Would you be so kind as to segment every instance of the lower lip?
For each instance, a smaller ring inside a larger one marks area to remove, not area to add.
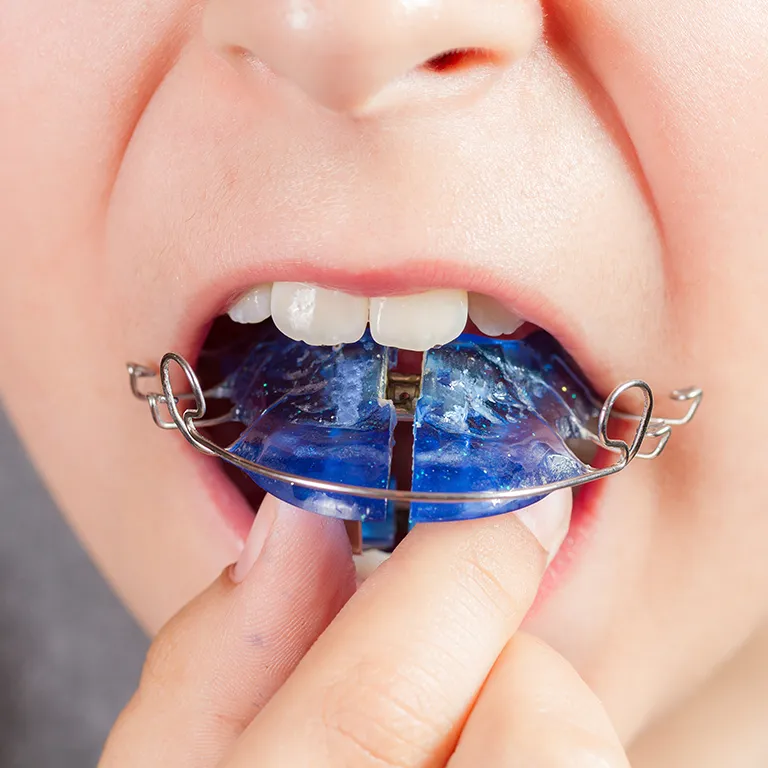
[[[560,587],[576,562],[578,554],[584,543],[588,540],[598,518],[598,509],[604,486],[605,479],[582,485],[580,491],[574,498],[569,531],[561,547],[543,577],[537,596],[529,613],[529,617],[537,613],[550,595]],[[595,468],[602,468],[609,463],[610,455],[604,451],[599,451],[594,464]]]
[[[212,501],[219,511],[224,522],[236,535],[243,543],[247,537],[254,522],[255,511],[231,480],[227,477],[220,462],[191,449],[195,454],[190,458],[197,463],[198,473],[209,492]]]

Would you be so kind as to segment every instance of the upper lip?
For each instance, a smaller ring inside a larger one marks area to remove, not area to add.
[[[215,121],[199,110],[187,112],[179,143],[156,123],[172,109],[184,110],[186,102],[170,91],[145,118],[145,131],[133,134],[113,197],[107,238],[114,241],[115,278],[121,291],[134,286],[130,272],[139,248],[149,275],[175,279],[168,296],[143,295],[140,308],[165,300],[163,316],[173,322],[167,336],[143,336],[151,343],[167,344],[194,363],[210,322],[253,286],[276,281],[305,282],[367,296],[410,294],[434,288],[460,288],[492,296],[517,315],[552,334],[576,360],[598,393],[605,395],[622,379],[649,373],[633,366],[652,362],[647,349],[666,317],[661,241],[632,172],[614,157],[625,155],[573,106],[573,130],[565,113],[552,130],[541,128],[547,101],[529,103],[530,87],[518,88],[518,77],[540,78],[546,87],[550,69],[515,74],[475,109],[417,119],[398,115],[359,121],[307,112],[267,90],[228,104],[219,115],[220,95],[211,104]],[[603,204],[613,191],[624,196],[617,207]],[[583,141],[586,130],[592,130],[606,142]],[[648,316],[653,324],[648,334],[637,331]],[[607,316],[617,323],[605,333],[600,324]],[[587,247],[600,256],[589,259]]]

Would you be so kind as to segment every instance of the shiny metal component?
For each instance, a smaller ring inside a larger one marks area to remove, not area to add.
[[[642,380],[633,380],[616,387],[600,408],[596,433],[588,437],[601,447],[620,456],[614,464],[603,468],[592,468],[580,476],[537,486],[500,491],[452,492],[419,492],[358,486],[300,476],[276,470],[241,458],[219,446],[203,435],[197,430],[232,421],[232,412],[216,418],[206,418],[206,396],[216,397],[216,389],[204,392],[190,364],[179,354],[168,353],[162,358],[159,374],[162,392],[141,392],[139,385],[141,379],[158,377],[158,373],[145,366],[133,363],[127,364],[132,394],[148,403],[155,424],[162,429],[178,429],[189,443],[206,455],[217,457],[245,471],[258,474],[269,479],[317,491],[404,503],[420,502],[437,503],[499,502],[540,497],[561,489],[577,487],[618,473],[636,458],[651,460],[661,455],[669,440],[673,427],[685,425],[692,420],[702,401],[703,390],[693,387],[674,391],[670,396],[673,401],[690,403],[685,416],[675,419],[653,417],[654,397],[650,386]],[[398,408],[398,417],[411,418],[421,377],[390,373],[387,391]],[[629,414],[616,409],[618,399],[634,389],[643,394],[644,406],[641,414]],[[609,436],[608,428],[612,418],[637,424],[631,443]],[[175,394],[171,381],[171,370],[174,365],[180,368],[187,380],[191,391]],[[180,410],[180,403],[189,401],[195,405]],[[652,448],[641,450],[646,441],[655,442]],[[164,406],[169,418],[163,415]]]
[[[670,395],[670,399],[676,402],[686,402],[690,403],[689,409],[683,417],[675,419],[652,418],[651,424],[663,427],[667,427],[683,426],[689,423],[694,417],[700,406],[703,399],[703,389],[696,387],[688,387],[682,389],[674,390]],[[616,411],[613,415],[615,418],[627,421],[636,421],[640,418],[636,415],[624,413],[620,411]]]
[[[656,440],[657,442],[653,449],[647,452],[637,452],[635,458],[650,460],[657,458],[663,451],[671,435],[673,427],[685,425],[692,421],[702,402],[704,393],[702,389],[697,387],[690,387],[674,391],[670,394],[670,399],[676,402],[686,402],[690,404],[685,416],[675,419],[670,419],[652,416],[645,429],[645,436],[643,440]],[[629,414],[614,408],[611,417],[618,420],[628,422],[642,422],[643,417],[633,414]],[[591,440],[605,449],[615,453],[621,453],[621,449],[613,445],[603,443],[599,435],[589,435]],[[626,384],[618,389],[624,388],[621,394],[632,388]]]
[[[417,374],[405,374],[394,371],[390,371],[387,376],[387,385],[386,389],[387,399],[391,400],[395,407],[399,420],[412,421],[415,411],[417,401],[419,397],[421,385],[421,376]]]
[[[136,363],[128,363],[126,367],[129,375],[131,392],[137,399],[145,401],[149,404],[154,423],[161,429],[171,430],[178,429],[175,421],[163,418],[161,406],[167,406],[167,402],[165,395],[156,393],[141,393],[139,385],[140,380],[146,378],[156,378],[158,374],[155,370]],[[201,418],[196,421],[197,426],[202,428],[211,427],[231,422],[234,415],[234,408],[218,417],[206,419]],[[191,400],[196,399],[193,389],[192,393],[173,394],[175,405],[184,400]],[[206,407],[205,396],[217,399],[216,389],[200,392],[204,412]],[[183,360],[183,369],[188,368],[197,383],[197,387],[199,391],[199,383],[189,364],[181,356],[173,355],[174,359]]]

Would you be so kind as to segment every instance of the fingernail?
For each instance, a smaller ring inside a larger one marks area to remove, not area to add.
[[[568,533],[570,523],[572,503],[572,494],[569,489],[551,494],[541,501],[533,505],[523,508],[516,513],[519,520],[533,535],[548,554],[547,566],[551,563],[562,545]]]
[[[267,495],[261,505],[256,515],[251,529],[239,558],[230,572],[232,580],[236,583],[240,583],[246,578],[258,559],[271,532],[278,514],[278,507],[282,503],[272,496]]]

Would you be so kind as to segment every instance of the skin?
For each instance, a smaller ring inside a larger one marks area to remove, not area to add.
[[[768,374],[768,346],[763,329],[768,231],[768,6],[764,0],[725,4],[696,0],[554,0],[542,8],[531,2],[325,0],[314,3],[158,0],[151,3],[80,0],[0,1],[0,227],[5,270],[0,285],[0,390],[11,417],[58,502],[105,575],[153,633],[239,556],[250,521],[220,508],[238,506],[223,488],[207,481],[210,465],[182,442],[151,427],[146,409],[126,396],[125,361],[155,362],[169,349],[193,354],[207,322],[248,286],[271,279],[315,280],[372,295],[440,286],[470,288],[497,296],[522,316],[557,335],[604,394],[621,381],[642,376],[660,393],[695,382],[707,391],[697,422],[675,434],[662,460],[638,465],[603,485],[595,523],[565,577],[524,627],[557,654],[541,671],[570,691],[576,672],[603,704],[621,741],[635,750],[635,765],[675,765],[703,739],[727,746],[727,765],[759,765],[767,749],[745,712],[759,712],[768,607],[765,411],[747,389]],[[495,672],[515,691],[517,647],[527,647],[509,610],[493,673],[476,707],[503,710]],[[490,49],[488,60],[437,75],[415,67],[454,47]],[[372,594],[394,600],[395,562],[346,614],[356,627]],[[399,601],[438,599],[448,585],[427,582],[418,596],[397,592]],[[424,535],[422,556],[437,561],[443,534]],[[453,739],[468,713],[454,709]],[[270,717],[288,716],[278,696]],[[245,590],[221,586],[223,600]]]

